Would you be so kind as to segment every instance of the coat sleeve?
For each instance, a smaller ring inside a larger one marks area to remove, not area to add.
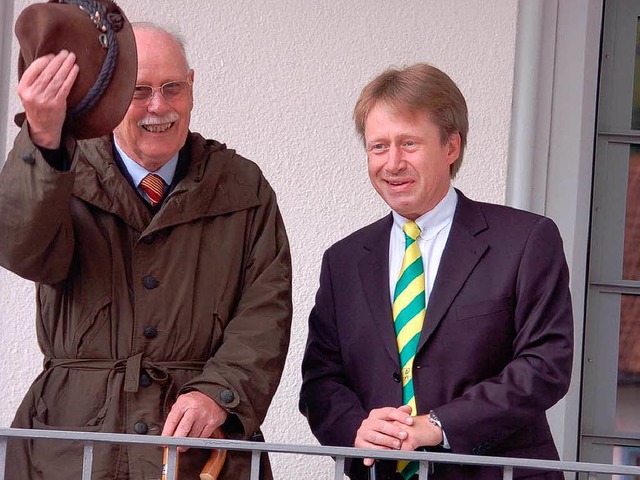
[[[17,136],[0,175],[0,265],[24,278],[38,282],[50,284],[58,282],[66,277],[71,261],[74,249],[74,239],[69,202],[74,187],[74,171],[63,172],[55,169],[46,162],[40,151],[32,142],[29,136],[27,122],[24,122],[22,129]]]
[[[329,250],[324,256],[322,264],[319,289],[316,296],[316,302],[310,314],[308,338],[302,365],[302,374],[303,380],[298,408],[307,419],[313,433],[321,444],[352,447],[359,427],[368,414],[355,392],[350,388],[345,374],[336,319]]]
[[[234,313],[224,331],[222,344],[205,366],[203,373],[185,384],[179,393],[195,389],[211,397],[231,414],[224,428],[230,438],[248,438],[259,430],[280,381],[289,345],[292,314],[292,283],[290,249],[283,221],[276,200],[275,194],[265,179],[261,178],[259,193],[260,205],[256,207],[249,223],[245,249],[247,253],[244,269],[244,281]]]
[[[512,359],[498,375],[478,383],[450,402],[434,409],[443,426],[453,453],[483,454],[498,444],[504,449],[517,448],[509,437],[527,425],[532,425],[544,418],[545,412],[565,395],[570,384],[573,353],[573,323],[568,270],[559,233],[554,223],[546,218],[540,218],[533,227],[524,247],[518,270],[515,288],[516,303],[514,313],[515,334]]]

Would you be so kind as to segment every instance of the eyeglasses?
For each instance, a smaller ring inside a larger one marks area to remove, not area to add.
[[[151,100],[158,89],[160,91],[165,100],[170,101],[180,99],[185,96],[188,91],[191,84],[189,81],[172,81],[164,84],[159,87],[154,87],[147,85],[136,85],[134,90],[133,101],[140,102],[147,102]]]

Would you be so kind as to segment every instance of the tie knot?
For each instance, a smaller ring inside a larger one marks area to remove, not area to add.
[[[402,228],[405,234],[410,238],[415,241],[419,235],[421,231],[418,225],[413,221],[409,221],[404,224]]]
[[[162,178],[158,175],[150,173],[141,180],[140,186],[148,196],[149,202],[153,207],[160,203],[164,195],[165,191],[165,184]]]

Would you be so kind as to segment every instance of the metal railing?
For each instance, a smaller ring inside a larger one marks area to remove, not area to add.
[[[389,451],[370,450],[342,447],[325,447],[313,445],[300,445],[256,442],[220,439],[204,439],[84,432],[24,429],[0,428],[0,480],[5,480],[5,469],[8,438],[29,439],[73,440],[84,442],[84,450],[81,480],[91,480],[94,443],[137,444],[167,446],[169,451],[167,465],[166,480],[177,480],[174,474],[177,456],[177,447],[182,446],[209,449],[224,449],[230,451],[250,451],[252,455],[250,480],[258,480],[260,471],[260,455],[264,452],[272,453],[323,456],[329,456],[335,458],[334,476],[335,480],[343,480],[343,471],[346,458],[373,458],[383,460],[412,460],[420,462],[419,480],[428,480],[430,464],[455,464],[498,467],[503,468],[503,480],[513,480],[513,468],[530,468],[548,471],[574,472],[588,474],[588,480],[596,480],[599,474],[640,476],[640,467],[580,462],[571,462],[455,454],[450,453]]]

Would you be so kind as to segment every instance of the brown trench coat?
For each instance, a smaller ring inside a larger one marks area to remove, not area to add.
[[[28,138],[25,122],[0,176],[0,265],[37,283],[37,338],[45,359],[44,369],[31,386],[16,415],[13,426],[28,428],[159,435],[170,407],[178,394],[195,389],[208,395],[231,413],[223,428],[228,439],[260,438],[259,429],[281,377],[288,347],[292,312],[290,247],[274,193],[257,166],[221,144],[192,133],[188,138],[192,158],[187,175],[173,190],[159,212],[153,217],[114,163],[110,138],[67,144],[73,162],[69,173],[52,169]],[[82,445],[74,443],[38,440],[9,443],[7,479],[14,480],[65,480],[81,477]],[[161,449],[153,446],[96,444],[92,478],[146,480],[160,478]],[[181,479],[196,478],[210,451],[192,449],[180,456]],[[249,478],[250,454],[230,452],[221,479]],[[268,460],[262,462],[270,479]]]

